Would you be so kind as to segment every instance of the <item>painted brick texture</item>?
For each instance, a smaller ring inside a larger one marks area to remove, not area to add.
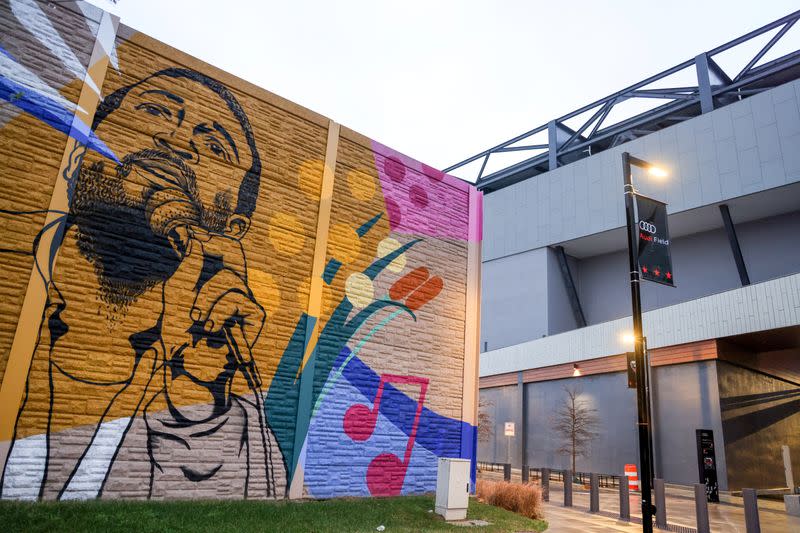
[[[473,457],[476,376],[464,370],[478,355],[467,304],[478,300],[474,286],[479,256],[474,204],[481,199],[470,187],[315,114],[121,25],[111,40],[108,15],[79,2],[51,7],[20,1],[2,5],[3,47],[9,51],[0,78],[6,89],[24,81],[21,101],[6,90],[0,127],[2,233],[0,295],[0,368],[2,380],[3,499],[121,498],[125,499],[318,497],[415,493],[434,490],[438,457]],[[78,140],[75,123],[60,130],[48,112],[58,108],[68,115],[99,86],[99,104],[87,119],[92,134]],[[44,251],[36,247],[49,230],[54,244]],[[62,213],[46,212],[59,200],[66,206]],[[35,346],[31,354],[21,349],[27,339]],[[47,275],[32,277],[38,265]]]

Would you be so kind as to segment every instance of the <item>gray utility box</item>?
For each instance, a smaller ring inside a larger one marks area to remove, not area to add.
[[[800,494],[795,494],[791,495],[784,495],[784,500],[787,514],[800,517]],[[437,504],[438,506],[438,499]]]
[[[472,462],[468,459],[446,458],[439,458],[438,463],[436,499],[435,504],[435,512],[448,521],[453,520],[466,520],[469,498],[470,466]]]

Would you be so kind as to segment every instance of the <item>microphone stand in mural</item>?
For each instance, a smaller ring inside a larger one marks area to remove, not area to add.
[[[264,456],[264,467],[270,479],[266,480],[268,484],[275,488],[274,469],[271,463],[272,451],[271,440],[267,438],[263,429],[267,426],[264,418],[266,415],[263,405],[264,394],[262,390],[262,381],[255,360],[251,357],[249,361],[245,359],[240,350],[239,344],[234,337],[230,326],[224,326],[224,330],[228,343],[235,355],[236,359],[239,364],[238,369],[243,375],[250,389],[254,395],[258,417],[258,421],[263,449],[268,451]]]

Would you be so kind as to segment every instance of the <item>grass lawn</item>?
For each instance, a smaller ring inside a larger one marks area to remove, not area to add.
[[[197,501],[149,502],[111,502],[103,501],[43,503],[0,502],[0,523],[4,531],[95,531],[132,533],[137,532],[186,531],[234,532],[239,531],[314,532],[374,532],[379,525],[385,525],[385,533],[431,531],[498,532],[544,531],[547,522],[534,520],[471,499],[468,518],[487,520],[492,526],[473,528],[465,528],[446,524],[441,518],[428,510],[434,508],[434,498],[430,496],[409,496],[393,498],[350,499],[298,502],[283,501],[275,502],[236,501],[228,502]]]

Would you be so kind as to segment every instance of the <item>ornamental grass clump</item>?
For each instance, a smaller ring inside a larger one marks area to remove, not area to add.
[[[544,519],[541,487],[535,483],[518,484],[506,482],[496,482],[484,480],[478,480],[476,490],[476,495],[480,501],[517,513],[532,519]]]

